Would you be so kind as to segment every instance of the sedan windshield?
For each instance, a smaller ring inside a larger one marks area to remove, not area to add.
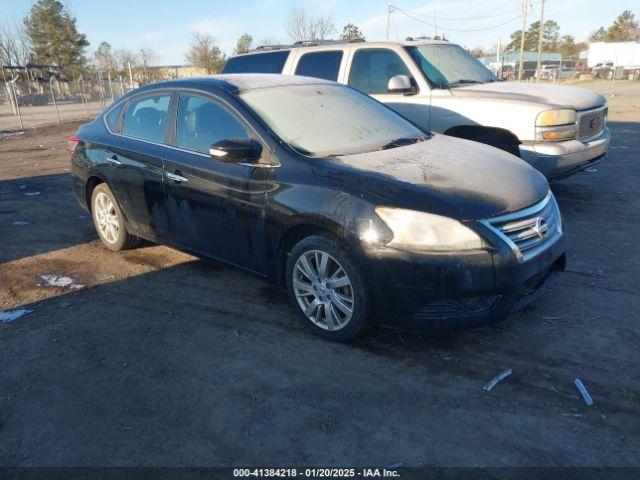
[[[283,86],[248,90],[241,93],[240,97],[283,141],[298,151],[308,156],[331,156],[344,155],[397,147],[420,141],[426,138],[426,134],[408,121],[373,99],[355,90],[338,85],[323,84]]]
[[[444,44],[431,44],[414,47],[406,47],[410,54],[429,82],[436,88],[449,88],[467,85],[500,81],[495,75],[465,50],[458,45]]]

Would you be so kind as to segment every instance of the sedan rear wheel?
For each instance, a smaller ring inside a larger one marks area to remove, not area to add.
[[[92,192],[91,211],[95,227],[104,245],[111,250],[117,251],[132,248],[138,244],[140,239],[132,235],[127,231],[121,211],[111,190],[106,184],[102,183],[97,186]]]
[[[287,263],[287,282],[290,295],[303,317],[309,322],[314,333],[329,339],[339,341],[349,340],[362,333],[371,326],[368,313],[368,299],[363,276],[348,252],[333,239],[323,236],[311,236],[300,241],[292,250]]]

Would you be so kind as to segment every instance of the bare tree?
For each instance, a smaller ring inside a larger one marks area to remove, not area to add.
[[[208,73],[215,73],[219,71],[224,63],[225,58],[218,46],[215,43],[213,37],[206,35],[194,34],[194,40],[185,56],[186,61],[190,64],[201,67],[206,69]]]
[[[309,32],[309,39],[313,41],[320,41],[328,39],[334,34],[336,30],[332,15],[330,14],[326,16],[320,16],[310,21]]]
[[[260,46],[272,46],[277,45],[281,43],[276,37],[271,37],[267,36],[269,37],[265,37],[260,41],[259,41],[257,45]]]
[[[18,23],[14,25],[4,24],[0,26],[0,64],[7,65],[19,65],[24,66],[29,62],[31,55],[31,51],[28,38],[26,34],[24,26]]]
[[[293,42],[308,41],[320,41],[328,39],[336,30],[332,15],[330,14],[325,16],[313,17],[307,14],[304,8],[298,6],[291,9],[284,25],[285,30]]]
[[[307,39],[307,16],[303,7],[298,6],[291,9],[285,22],[284,27],[287,34],[293,42],[303,41]]]
[[[119,49],[114,52],[113,56],[115,60],[118,72],[128,73],[129,64],[132,68],[137,66],[139,60],[137,55],[130,51],[126,49]]]

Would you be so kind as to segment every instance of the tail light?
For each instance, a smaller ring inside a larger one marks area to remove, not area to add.
[[[80,141],[80,139],[75,136],[72,136],[68,137],[68,145],[69,151],[71,156],[73,156],[75,149]]]

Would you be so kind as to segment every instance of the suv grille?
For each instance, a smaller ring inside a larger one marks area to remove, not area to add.
[[[488,219],[482,222],[496,233],[511,247],[519,261],[527,261],[554,243],[562,234],[562,226],[560,214],[556,201],[550,191],[546,198],[533,206],[515,213]]]
[[[605,125],[607,108],[605,107],[583,112],[578,112],[578,138],[583,139],[593,137],[601,133],[604,129]]]

